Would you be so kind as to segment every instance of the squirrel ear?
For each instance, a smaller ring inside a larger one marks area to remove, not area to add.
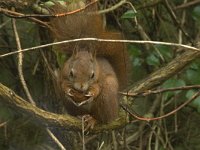
[[[79,51],[78,43],[76,43],[73,51],[72,57],[75,59]]]
[[[72,55],[72,57],[74,60],[77,55],[78,51],[77,49],[74,49]]]

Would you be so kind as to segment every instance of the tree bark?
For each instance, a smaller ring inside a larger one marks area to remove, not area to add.
[[[47,126],[45,125],[51,126],[64,127],[65,129],[74,130],[81,130],[81,120],[71,116],[67,114],[63,115],[59,114],[57,114],[43,110],[33,105],[22,98],[16,94],[12,90],[0,83],[0,102],[7,105],[8,107],[12,108],[17,112],[19,111],[24,114],[27,115],[32,118],[38,122],[42,125]],[[91,132],[96,133],[100,132],[104,130],[109,130],[118,128],[125,125],[126,121],[124,115],[121,115],[121,117],[109,124],[95,126],[95,129]]]
[[[180,55],[175,58],[164,67],[163,67],[149,75],[148,77],[134,84],[131,88],[129,92],[134,93],[140,93],[146,90],[148,90],[162,83],[166,80],[170,78],[171,77],[176,74],[184,68],[192,61],[200,56],[200,52],[188,50],[187,50],[182,54]]]

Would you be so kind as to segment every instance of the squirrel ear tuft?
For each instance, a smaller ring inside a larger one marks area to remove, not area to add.
[[[79,50],[75,48],[73,51],[72,56],[73,59],[75,59],[77,55],[78,51]]]
[[[74,48],[73,51],[72,57],[75,59],[80,50],[79,44],[77,43],[76,43]]]

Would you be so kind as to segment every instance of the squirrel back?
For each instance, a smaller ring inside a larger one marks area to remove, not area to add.
[[[122,34],[118,32],[111,32],[104,29],[102,16],[97,13],[96,5],[91,5],[82,11],[72,14],[66,16],[54,18],[50,20],[50,24],[52,28],[56,41],[70,40],[71,39],[86,38],[90,37],[94,38],[109,39],[113,39],[118,40],[123,38]],[[129,60],[127,51],[126,46],[122,43],[111,43],[107,42],[89,41],[81,41],[79,42],[68,43],[60,45],[58,49],[70,56],[73,54],[73,51],[79,50],[86,50],[96,54],[97,57],[103,57],[108,60],[114,69],[118,79],[120,89],[122,89],[126,86],[128,78],[129,66]],[[69,10],[60,4],[55,4],[51,9],[50,13],[55,14],[65,13],[69,11]]]

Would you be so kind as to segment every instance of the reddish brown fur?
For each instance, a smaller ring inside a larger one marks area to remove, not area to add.
[[[74,105],[70,102],[66,100],[64,101],[66,108],[70,114],[77,116],[79,115],[88,114],[92,115],[97,121],[105,123],[109,122],[115,119],[118,115],[118,81],[114,71],[112,67],[106,59],[102,58],[97,58],[97,62],[99,66],[99,78],[91,85],[91,89],[95,96],[94,95],[94,100],[88,105],[89,104],[82,106],[78,107]],[[67,70],[62,70],[61,77],[62,91],[66,91],[71,86],[67,80],[62,77],[63,73]],[[74,96],[77,98],[82,94],[78,93],[79,94]],[[66,62],[66,66],[67,64],[71,62]],[[81,100],[81,99],[82,98],[78,99]]]
[[[95,95],[95,99],[89,106],[83,107],[78,107],[74,105],[68,101],[64,101],[66,108],[70,114],[75,115],[91,114],[96,120],[105,123],[110,122],[116,118],[118,114],[118,91],[120,86],[120,89],[124,88],[127,83],[128,66],[129,66],[128,60],[128,56],[127,51],[123,43],[96,42],[87,41],[85,42],[80,42],[61,45],[59,49],[67,54],[71,55],[75,50],[82,51],[89,51],[96,54],[96,58],[98,66],[99,66],[98,70],[99,74],[98,79],[93,83],[89,86],[95,89],[93,92],[97,91],[99,92]],[[87,8],[84,12],[80,12],[75,14],[64,17],[52,19],[50,23],[53,29],[54,35],[57,41],[88,37],[107,39],[121,39],[123,38],[121,34],[116,32],[110,32],[106,31],[103,27],[103,22],[101,16],[96,14],[91,15],[87,15],[87,12],[91,12],[92,8]],[[66,12],[67,10],[60,5],[56,5],[52,10],[53,13],[57,13]],[[66,83],[62,88],[64,92],[70,85],[66,79]],[[61,74],[61,84],[64,83]],[[81,102],[81,95],[77,94],[77,98],[79,96]],[[80,57],[86,57],[81,54]],[[66,62],[67,65],[72,62]],[[61,71],[70,71],[64,69]],[[93,86],[97,84],[99,86]],[[80,66],[80,71],[82,69]]]
[[[123,38],[122,34],[118,32],[112,32],[106,31],[103,27],[103,21],[101,16],[97,14],[89,15],[85,14],[88,12],[94,11],[93,9],[89,7],[83,12],[81,12],[71,15],[65,17],[55,18],[51,20],[51,24],[53,28],[56,39],[58,41],[73,39],[79,38],[90,37],[106,39],[114,39],[118,40]],[[64,52],[69,54],[73,53],[73,50],[77,49],[77,44],[80,50],[81,49],[86,49],[90,51],[95,51],[97,52],[97,56],[102,56],[109,60],[109,61],[113,67],[116,72],[120,85],[120,89],[122,89],[126,86],[128,77],[128,73],[130,72],[130,65],[126,48],[126,46],[122,43],[97,42],[83,41],[85,42],[80,42],[61,45],[59,49],[60,50]],[[54,13],[57,13],[66,12],[66,9],[58,5],[56,5],[56,6],[53,10]],[[90,7],[94,7],[93,5]]]

